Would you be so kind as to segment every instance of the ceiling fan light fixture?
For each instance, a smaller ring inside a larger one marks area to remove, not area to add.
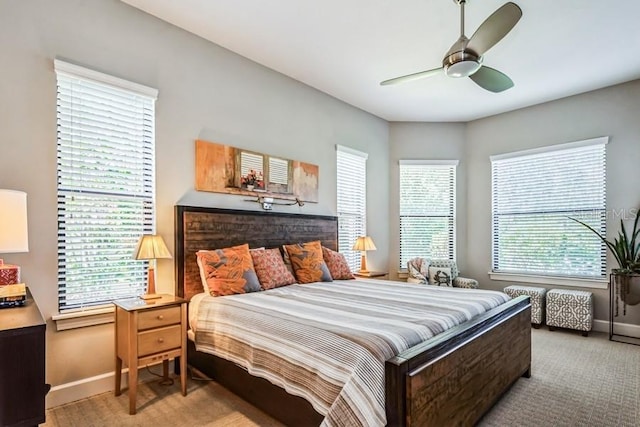
[[[482,58],[478,56],[473,52],[469,50],[463,50],[449,54],[443,61],[443,66],[446,76],[456,78],[467,77],[473,74],[479,70],[482,64]]]
[[[445,72],[448,77],[458,78],[467,77],[473,74],[478,71],[482,64],[474,60],[466,60],[445,66]]]

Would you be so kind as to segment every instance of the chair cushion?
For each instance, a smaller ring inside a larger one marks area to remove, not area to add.
[[[459,274],[458,268],[456,262],[452,260],[446,259],[430,259],[429,262],[429,266],[436,267],[447,268],[451,268],[451,281],[457,278]]]
[[[452,287],[452,275],[451,268],[429,266],[428,270],[429,272],[429,284],[439,286],[443,286]]]
[[[429,263],[427,259],[418,257],[417,258],[413,258],[407,262],[408,274],[407,281],[413,283],[428,283],[428,279],[429,271],[428,272]]]

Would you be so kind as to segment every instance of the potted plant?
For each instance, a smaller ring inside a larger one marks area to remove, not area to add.
[[[262,172],[256,172],[255,170],[251,169],[247,175],[241,177],[241,185],[246,187],[250,191],[254,189],[254,187],[261,187],[263,182]]]
[[[616,294],[623,302],[626,315],[626,305],[635,305],[640,303],[640,232],[639,226],[640,213],[636,211],[632,230],[627,232],[622,218],[620,222],[620,229],[616,238],[612,241],[608,240],[592,227],[585,223],[574,218],[569,218],[575,221],[586,227],[598,236],[606,245],[618,263],[619,268],[611,270],[614,280]],[[616,317],[617,315],[617,299],[616,301]]]

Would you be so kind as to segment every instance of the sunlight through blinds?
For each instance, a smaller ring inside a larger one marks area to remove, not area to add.
[[[492,271],[497,272],[585,278],[604,278],[606,274],[606,247],[596,235],[570,218],[576,218],[588,224],[602,234],[606,235],[606,145],[608,138],[604,137],[590,140],[492,157]]]
[[[115,299],[137,296],[145,292],[147,263],[133,259],[133,251],[141,234],[154,233],[155,198],[154,125],[156,90],[132,83],[56,60],[55,65],[57,80],[57,159],[58,237],[58,290],[60,311],[82,309],[107,303]]]
[[[400,269],[406,269],[408,261],[415,257],[421,257],[435,259],[455,259],[455,224],[456,172],[457,160],[432,161],[422,160],[399,160],[400,180],[400,254],[399,265]]]

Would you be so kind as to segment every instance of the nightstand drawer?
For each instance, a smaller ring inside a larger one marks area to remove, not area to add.
[[[182,342],[181,325],[177,325],[141,332],[138,335],[138,355],[139,357],[172,349],[181,347]]]
[[[176,306],[172,307],[168,307],[142,311],[138,315],[138,330],[141,331],[148,329],[155,328],[180,323],[181,319],[181,310],[180,306]]]

